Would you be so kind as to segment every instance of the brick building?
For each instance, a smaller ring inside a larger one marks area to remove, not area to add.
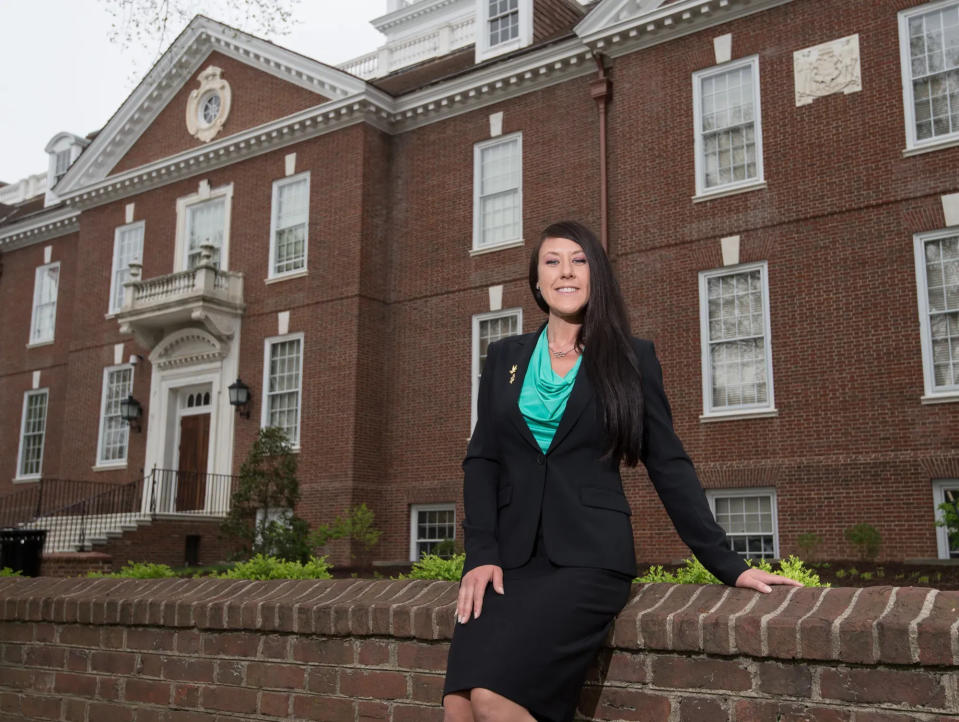
[[[137,496],[135,527],[104,547],[128,558],[215,559],[214,521],[229,503],[222,475],[235,474],[261,424],[286,428],[299,454],[303,517],[317,524],[362,501],[372,507],[384,535],[371,560],[407,560],[462,529],[461,459],[471,428],[477,381],[488,341],[535,328],[544,320],[525,284],[528,253],[543,226],[569,216],[603,230],[638,335],[655,340],[679,433],[697,466],[712,506],[735,548],[756,557],[798,553],[801,535],[818,535],[817,556],[854,556],[843,530],[865,521],[881,531],[883,559],[959,556],[935,521],[935,506],[959,491],[959,113],[959,1],[727,0],[603,0],[584,7],[570,0],[390,0],[387,14],[373,22],[388,38],[381,49],[336,69],[198,16],[99,132],[86,139],[63,132],[50,141],[47,183],[0,187],[0,403],[9,410],[0,427],[0,509],[46,485],[74,501],[126,484]],[[641,469],[624,474],[640,560],[669,561],[686,554]],[[249,419],[230,406],[228,389],[239,377],[252,392]],[[121,400],[134,397],[143,411],[133,430],[121,417]],[[334,548],[339,563],[360,549]]]

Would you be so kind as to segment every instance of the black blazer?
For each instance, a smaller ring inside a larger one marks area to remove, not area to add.
[[[555,564],[609,569],[636,576],[636,563],[629,505],[623,491],[618,465],[601,459],[605,450],[605,430],[592,385],[581,364],[558,429],[546,454],[542,454],[517,405],[538,332],[505,338],[490,345],[479,387],[477,422],[464,461],[465,551],[464,573],[477,566],[491,563],[507,569],[523,565],[531,556],[541,512],[545,550]],[[644,437],[642,461],[677,531],[699,560],[723,582],[732,585],[747,565],[726,543],[724,530],[716,523],[691,462],[674,431],[669,403],[664,391],[661,370],[652,342],[633,338],[633,345],[641,371],[644,400]]]

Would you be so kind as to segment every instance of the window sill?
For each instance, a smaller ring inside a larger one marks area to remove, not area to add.
[[[693,196],[691,200],[695,203],[705,202],[717,198],[725,197],[767,188],[767,183],[763,180],[747,184],[703,192]]]
[[[933,396],[927,395],[923,395],[920,399],[921,404],[926,405],[932,405],[948,403],[959,403],[959,392],[946,392],[948,393],[938,394]]]
[[[705,414],[699,417],[700,422],[705,423],[734,420],[778,417],[779,413],[777,408],[769,409],[747,410],[721,413]]]
[[[910,157],[949,148],[959,146],[959,137],[953,136],[948,138],[923,144],[923,145],[908,147],[902,150],[902,157]]]
[[[304,277],[308,276],[308,272],[305,268],[304,270],[293,272],[287,274],[274,276],[264,279],[264,283],[268,285],[292,279]]]
[[[36,348],[53,345],[55,342],[54,338],[49,340],[33,342],[27,344],[25,348],[30,349]]]
[[[495,245],[471,249],[468,254],[472,257],[502,250],[524,246],[525,243],[523,239],[520,239]]]
[[[17,484],[34,483],[38,483],[41,479],[41,475],[36,475],[38,476],[16,477],[12,478],[12,483]]]
[[[91,467],[91,470],[95,472],[122,470],[127,468],[127,463],[125,460],[123,463],[107,464],[97,464]]]

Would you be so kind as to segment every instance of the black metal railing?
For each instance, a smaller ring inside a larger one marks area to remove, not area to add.
[[[135,527],[137,523],[165,514],[223,516],[228,512],[235,478],[231,475],[205,473],[163,469],[154,469],[143,478],[121,485],[105,483],[44,479],[26,488],[0,498],[0,527],[40,528],[47,529],[46,552],[76,551],[90,548],[91,544]]]

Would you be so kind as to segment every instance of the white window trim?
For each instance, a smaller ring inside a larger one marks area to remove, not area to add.
[[[471,255],[523,245],[523,215],[524,211],[523,200],[523,140],[521,131],[501,136],[474,144],[473,168],[473,239]],[[482,151],[495,145],[509,143],[517,140],[520,163],[519,183],[518,187],[519,221],[518,236],[496,244],[481,244],[481,223],[480,201],[481,175],[482,171],[481,158]]]
[[[129,452],[129,444],[130,438],[128,433],[126,454],[123,459],[113,460],[104,460],[103,455],[104,429],[105,411],[107,396],[107,383],[111,372],[123,369],[130,369],[131,375],[130,383],[132,392],[136,367],[128,363],[104,367],[101,386],[101,400],[99,418],[99,425],[96,463],[93,468],[98,470],[109,468],[126,468]]]
[[[291,439],[291,446],[294,451],[299,451],[302,438],[302,427],[301,422],[304,392],[303,387],[303,368],[305,356],[304,332],[298,332],[277,336],[269,337],[264,340],[264,347],[261,401],[261,413],[260,428],[267,428],[269,419],[268,396],[271,346],[277,343],[298,339],[300,340],[300,360],[298,388],[299,392],[299,400],[297,412],[297,425],[298,437],[295,443]]]
[[[471,422],[470,426],[471,432],[475,427],[477,419],[477,406],[479,387],[479,335],[480,325],[482,321],[511,316],[515,316],[517,320],[517,327],[522,334],[523,322],[523,314],[521,306],[506,309],[472,315],[471,369]]]
[[[909,21],[913,16],[935,11],[956,4],[956,0],[941,0],[900,11],[898,15],[899,27],[899,39],[904,113],[905,117],[906,147],[902,152],[905,156],[954,146],[959,143],[959,131],[921,141],[916,140],[914,100],[912,81],[912,72],[909,42]]]
[[[699,272],[700,321],[703,413],[700,421],[714,421],[726,419],[759,418],[779,415],[775,405],[770,312],[770,298],[768,282],[768,265],[766,260]],[[709,313],[707,281],[714,277],[747,272],[758,269],[760,273],[764,305],[764,329],[768,399],[766,403],[743,406],[733,409],[713,409],[711,394],[712,386],[709,347]]]
[[[117,313],[122,309],[119,307],[113,307],[113,303],[116,293],[116,276],[119,269],[117,268],[119,244],[122,233],[137,227],[141,228],[141,249],[139,261],[142,261],[144,237],[145,233],[145,221],[141,220],[136,222],[118,226],[115,230],[112,262],[111,269],[110,292],[108,304],[108,315],[112,315]]]
[[[310,170],[274,181],[272,187],[271,214],[269,253],[268,280],[278,280],[306,275],[308,267],[310,188]],[[305,179],[306,183],[306,195],[307,199],[306,216],[306,226],[304,236],[304,252],[303,267],[281,273],[275,271],[276,238],[278,215],[278,198],[280,187],[299,182]]]
[[[30,481],[34,481],[42,478],[42,467],[45,447],[46,427],[46,422],[49,417],[49,388],[27,390],[23,395],[20,432],[17,458],[16,475],[13,482]],[[21,474],[23,459],[23,449],[25,437],[25,429],[28,400],[30,396],[43,395],[46,397],[46,409],[44,417],[44,430],[40,448],[40,470],[35,474]]]
[[[931,327],[929,318],[928,291],[925,265],[925,254],[924,245],[926,241],[955,236],[959,235],[959,229],[952,229],[914,234],[914,256],[918,302],[920,338],[923,366],[924,394],[921,398],[921,403],[959,402],[959,385],[944,389],[936,389],[935,384],[931,338]]]
[[[943,519],[943,514],[939,507],[945,500],[945,490],[948,488],[955,488],[959,489],[959,479],[939,479],[932,482],[933,499],[934,509],[934,515],[937,522]],[[946,527],[936,526],[937,550],[937,555],[939,559],[950,559],[948,533]]]
[[[219,198],[225,198],[224,211],[224,230],[223,243],[220,251],[219,268],[224,271],[229,270],[229,262],[231,211],[234,184],[230,183],[213,189],[205,190],[190,195],[177,198],[176,203],[177,220],[176,229],[174,264],[173,271],[177,272],[187,270],[187,263],[188,241],[186,229],[187,221],[187,210],[190,206]]]
[[[706,489],[705,493],[714,519],[716,518],[716,506],[715,502],[717,498],[741,497],[746,496],[769,496],[771,500],[770,507],[772,519],[773,553],[775,559],[781,559],[779,540],[777,495],[775,487],[760,487],[758,488],[746,488]]]
[[[489,0],[476,0],[476,28],[475,59],[476,63],[525,47],[531,44],[533,40],[533,0],[519,0],[518,4],[519,16],[519,25],[517,37],[509,41],[503,42],[491,47],[489,43]]]
[[[763,161],[762,125],[760,97],[759,58],[757,54],[746,58],[739,59],[693,73],[694,164],[696,194],[693,198],[694,202],[698,200],[745,191],[766,188]],[[703,142],[701,129],[702,121],[702,99],[701,95],[702,80],[709,76],[730,71],[746,65],[753,65],[753,94],[755,126],[754,132],[756,151],[756,177],[733,182],[706,189],[705,184],[705,166],[703,160]]]
[[[456,540],[456,514],[455,503],[432,503],[428,504],[411,504],[410,509],[410,535],[409,558],[411,562],[418,561],[417,550],[417,544],[418,540],[417,533],[417,519],[419,511],[427,511],[436,510],[453,512],[453,539]]]
[[[55,333],[61,275],[60,261],[39,265],[35,271],[35,276],[33,300],[28,348],[36,346],[48,345],[55,341]],[[38,309],[40,286],[39,280],[43,270],[54,266],[57,266],[57,291],[54,306],[52,333],[49,338],[35,338],[33,337]]]

